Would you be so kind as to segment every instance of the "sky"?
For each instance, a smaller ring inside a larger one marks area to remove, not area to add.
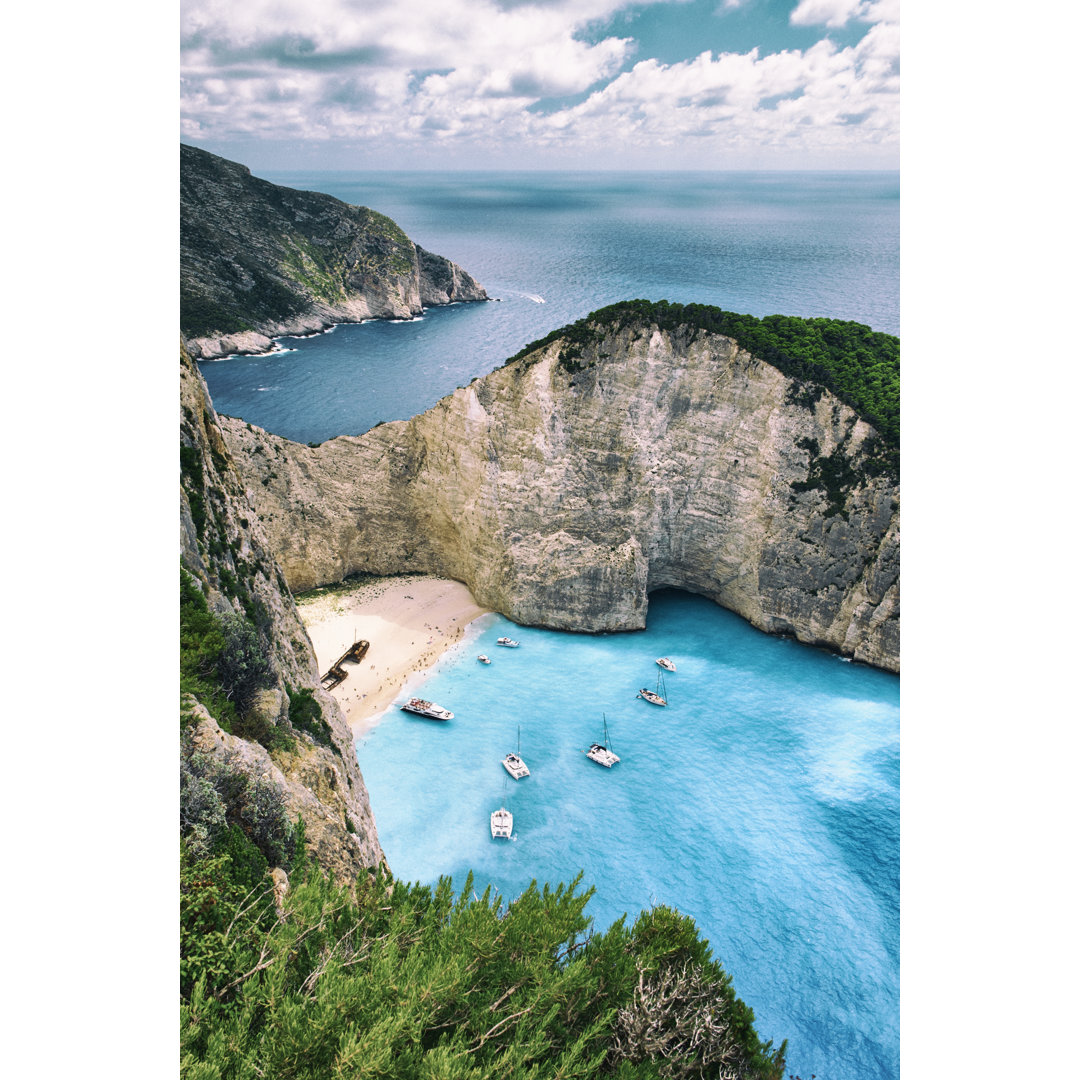
[[[897,168],[899,164],[899,0],[414,0],[405,6],[393,0],[181,0],[181,140],[257,168],[398,169],[597,169]]]

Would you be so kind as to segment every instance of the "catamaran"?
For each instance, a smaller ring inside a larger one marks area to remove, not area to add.
[[[504,778],[503,806],[491,813],[490,824],[492,838],[511,838],[513,826],[513,815],[506,807],[506,782]]]
[[[403,711],[407,711],[433,719],[443,721],[454,718],[454,713],[430,701],[413,697],[400,707]]]
[[[511,838],[513,826],[513,817],[510,811],[504,808],[501,808],[491,813],[490,825],[492,838]]]
[[[594,742],[586,753],[587,757],[598,764],[610,769],[614,764],[619,762],[620,758],[611,751],[608,745],[609,739],[605,713],[604,720],[603,743]]]
[[[520,756],[520,725],[518,728],[518,744],[516,753],[512,752],[508,753],[502,760],[503,765],[512,778],[519,780],[530,775],[530,771]]]

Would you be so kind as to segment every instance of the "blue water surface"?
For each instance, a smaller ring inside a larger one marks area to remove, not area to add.
[[[459,262],[501,302],[431,308],[420,320],[341,326],[326,336],[282,340],[284,351],[268,357],[227,359],[200,365],[217,409],[305,443],[364,431],[383,420],[408,419],[475,376],[485,375],[528,343],[607,304],[634,298],[703,303],[758,316],[775,313],[854,320],[889,333],[899,333],[899,178],[896,172],[726,173],[274,173],[264,178],[290,187],[321,191],[389,215],[421,246]]]
[[[588,636],[519,627],[494,614],[473,624],[472,637],[444,658],[424,684],[424,694],[455,712],[454,720],[438,724],[392,709],[357,747],[388,862],[399,878],[432,883],[447,873],[460,885],[469,870],[511,899],[534,879],[555,884],[583,874],[598,889],[588,908],[598,928],[661,901],[693,917],[753,1011],[762,1037],[789,1041],[788,1072],[830,1080],[867,1080],[898,1077],[899,681],[896,677],[753,629],[744,620],[700,597],[668,590],[652,595],[646,631]],[[634,696],[643,685],[655,689],[660,655],[673,657],[679,671],[664,676],[669,707],[658,708]],[[611,772],[590,762],[582,752],[601,735],[606,715],[613,750],[623,759]],[[488,816],[505,801],[514,814],[514,840],[492,841]],[[532,775],[519,783],[508,779],[499,759],[517,745],[519,726],[522,753]],[[516,651],[495,646],[504,633],[522,642]],[[474,660],[481,650],[493,659],[489,667]]]

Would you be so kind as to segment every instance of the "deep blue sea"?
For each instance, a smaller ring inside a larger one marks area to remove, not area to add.
[[[429,883],[448,873],[460,884],[469,868],[512,898],[533,880],[568,881],[581,869],[598,890],[588,909],[599,927],[660,901],[693,915],[768,1039],[789,1039],[789,1073],[826,1080],[895,1080],[899,1073],[899,679],[763,633],[702,598],[667,592],[652,596],[646,632],[588,637],[516,627],[497,615],[473,624],[480,636],[446,656],[424,686],[424,693],[455,711],[456,719],[442,725],[394,711],[357,747],[383,846],[395,875]],[[277,354],[201,364],[217,409],[299,441],[319,441],[415,414],[550,331],[616,300],[638,298],[710,303],[736,312],[836,317],[899,333],[899,179],[896,173],[568,174],[266,173],[275,182],[329,193],[388,214],[420,245],[457,261],[502,302],[431,309],[418,321],[343,326],[317,338],[283,340]],[[503,797],[502,755],[516,745],[518,724],[531,778],[507,785],[516,826],[512,843],[491,841],[487,818]],[[635,698],[638,687],[655,685],[657,655],[672,655],[680,670],[666,678],[670,706],[662,710]],[[605,713],[621,764],[609,772],[588,761],[581,751],[600,736]],[[504,632],[522,641],[516,652],[494,646]],[[474,662],[481,649],[493,657],[490,668]]]
[[[828,1080],[895,1078],[899,1071],[899,689],[897,677],[753,629],[744,620],[700,597],[668,590],[651,596],[647,631],[626,634],[574,635],[516,626],[500,616],[484,616],[423,684],[425,695],[455,712],[454,720],[439,724],[392,709],[357,747],[388,864],[401,879],[430,882],[447,873],[459,884],[474,869],[477,893],[492,882],[508,900],[537,881],[569,881],[579,872],[598,889],[588,908],[598,928],[659,901],[693,916],[754,1013],[762,1037],[789,1041],[788,1073]],[[608,772],[582,753],[602,732],[604,716],[620,763]],[[666,709],[635,698],[639,687],[655,688],[661,655],[673,658],[679,671],[665,675]],[[515,817],[513,841],[494,841],[488,818],[504,801]],[[519,741],[532,775],[520,782],[510,780],[499,762]],[[516,651],[495,646],[504,633],[521,641]],[[475,661],[479,651],[493,659],[489,667]]]
[[[895,173],[289,173],[263,173],[272,182],[323,192],[386,213],[423,247],[458,262],[501,302],[432,308],[418,321],[341,326],[325,336],[281,341],[288,351],[257,358],[234,358],[200,365],[217,409],[298,441],[321,441],[340,434],[359,434],[383,420],[407,419],[474,377],[488,373],[528,343],[611,302],[637,298],[713,304],[739,313],[826,316],[865,323],[880,331],[899,334],[899,175]]]

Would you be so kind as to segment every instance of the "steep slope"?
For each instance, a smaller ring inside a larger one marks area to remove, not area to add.
[[[322,689],[311,645],[287,586],[241,483],[201,378],[187,352],[181,348],[181,561],[189,597],[210,613],[205,617],[217,655],[205,645],[193,661],[211,684],[228,659],[232,680],[223,699],[201,691],[184,699],[186,772],[194,795],[181,805],[185,823],[204,832],[211,815],[205,808],[208,776],[232,792],[246,785],[253,793],[247,818],[238,810],[246,832],[258,832],[264,803],[292,821],[302,818],[308,847],[323,868],[334,872],[338,882],[354,882],[363,871],[384,862],[350,731],[335,700]],[[241,729],[229,732],[226,710]],[[235,687],[254,688],[242,701]]]
[[[351,206],[327,195],[290,189],[255,178],[246,167],[190,146],[181,146],[181,329],[191,355],[196,359],[269,349],[271,336],[313,332],[337,323],[373,318],[407,318],[419,314],[425,306],[488,299],[483,287],[455,263],[417,247],[392,220],[367,208]]]
[[[893,671],[899,669],[899,487],[894,462],[873,425],[831,391],[762,361],[725,334],[655,318],[631,305],[585,326],[569,328],[410,420],[382,425],[360,437],[340,437],[312,449],[223,417],[222,430],[286,578],[295,589],[340,580],[352,573],[432,572],[467,583],[478,601],[522,623],[582,631],[626,630],[645,626],[649,592],[668,585],[707,596],[765,631],[787,633]]]

